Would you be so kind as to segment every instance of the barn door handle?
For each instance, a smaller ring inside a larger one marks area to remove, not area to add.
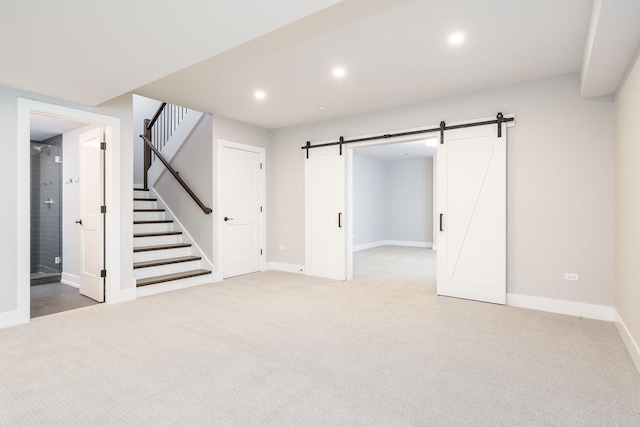
[[[230,220],[234,220],[234,218],[226,217],[225,215],[224,220],[225,222]]]
[[[444,214],[440,213],[439,218],[439,228],[441,232],[445,231],[443,229],[443,215]]]
[[[338,213],[338,227],[341,228],[342,228],[341,221],[341,217],[342,213]]]

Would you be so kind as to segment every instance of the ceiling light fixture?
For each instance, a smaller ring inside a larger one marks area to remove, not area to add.
[[[318,106],[318,110],[323,111],[327,109],[327,106],[323,104],[322,104]]]
[[[438,145],[438,139],[436,138],[430,138],[425,140],[425,145],[428,147],[437,147]]]
[[[463,43],[465,39],[465,35],[461,32],[455,32],[450,35],[448,39],[450,45],[456,46],[459,45]]]
[[[341,78],[345,76],[346,72],[345,68],[341,67],[335,67],[333,70],[333,75],[338,78]]]
[[[254,96],[255,98],[260,100],[265,99],[266,95],[266,93],[265,92],[261,90],[257,90],[254,94]]]

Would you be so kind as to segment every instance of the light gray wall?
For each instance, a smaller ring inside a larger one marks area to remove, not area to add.
[[[616,219],[615,223],[616,247],[616,270],[615,307],[637,345],[640,345],[640,266],[640,178],[640,59],[637,59],[631,72],[617,95],[615,103],[616,155]]]
[[[205,205],[211,207],[213,202],[212,171],[212,115],[205,114],[196,125],[181,147],[171,161],[171,165]],[[203,252],[206,257],[212,260],[214,243],[213,242],[213,217],[204,213],[177,181],[165,168],[153,188],[163,200]]]
[[[163,102],[133,94],[133,132],[132,136],[133,146],[133,164],[134,170],[133,174],[134,184],[135,188],[142,188],[144,180],[144,141],[138,136],[144,133],[144,119],[152,119],[162,103]]]
[[[93,112],[119,118],[121,126],[121,155],[119,159],[113,159],[121,164],[121,183],[120,194],[122,198],[121,211],[113,214],[119,215],[121,223],[121,240],[120,251],[121,276],[113,281],[123,289],[133,288],[132,248],[133,222],[133,196],[132,187],[133,177],[132,152],[132,99],[131,94],[124,95],[97,107],[78,106],[67,102],[22,91],[0,87],[0,144],[4,158],[8,160],[0,171],[0,182],[14,184],[0,186],[0,198],[5,206],[16,206],[18,200],[16,180],[18,151],[17,130],[17,98],[26,98]],[[18,252],[15,248],[24,247],[24,242],[18,242],[18,223],[28,219],[18,218],[16,209],[0,209],[0,222],[5,225],[4,244],[0,246],[0,269],[3,273],[3,278],[0,284],[0,315],[13,311],[17,308],[18,260]]]
[[[304,151],[299,148],[308,140],[317,141],[374,133],[387,133],[394,130],[437,125],[442,119],[449,122],[494,116],[499,111],[516,114],[516,126],[508,129],[507,280],[509,293],[609,306],[613,306],[614,248],[613,102],[609,99],[583,100],[579,94],[579,73],[565,75],[344,118],[274,130],[269,150],[268,189],[268,261],[298,264],[304,264]],[[564,272],[580,273],[580,282],[564,282]],[[278,244],[286,244],[286,251],[277,251]]]
[[[432,243],[433,229],[433,177],[432,158],[422,159],[399,160],[388,162],[387,201],[387,211],[385,240],[389,240],[413,242]]]
[[[353,153],[353,246],[386,240],[387,185],[387,174],[388,166],[386,162],[355,153]]]

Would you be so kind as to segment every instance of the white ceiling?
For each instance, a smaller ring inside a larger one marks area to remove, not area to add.
[[[417,141],[391,144],[383,144],[364,147],[354,148],[355,153],[383,161],[392,161],[412,159],[433,157],[436,153],[436,147],[427,147],[425,139]]]
[[[582,70],[583,75],[582,96],[597,96],[614,92],[640,41],[640,0],[273,0],[187,0],[181,3],[167,0],[67,0],[61,3],[44,0],[3,0],[0,16],[0,84],[92,106],[130,91],[269,128],[276,128],[375,110]],[[452,31],[464,31],[466,42],[455,49],[446,42]],[[347,75],[339,81],[331,76],[331,70],[336,64],[346,67]],[[266,99],[260,102],[252,97],[257,88],[266,91]],[[319,104],[327,105],[327,110],[318,111]]]
[[[137,92],[146,96],[180,104],[203,111],[212,112],[269,128],[275,128],[373,110],[580,70],[591,13],[591,0],[539,0],[533,1],[475,0],[345,0],[340,3],[255,40],[140,88]],[[449,46],[447,38],[452,31],[465,31],[467,42],[456,48]],[[333,65],[345,65],[348,74],[338,82],[330,75]],[[257,89],[263,89],[268,95],[264,101],[256,101],[251,94]],[[329,108],[321,112],[316,108],[323,103]]]
[[[54,136],[62,134],[88,125],[86,123],[78,122],[66,119],[39,114],[32,113],[30,116],[30,139],[33,141],[43,141]]]
[[[2,0],[0,14],[0,85],[21,89],[83,104],[96,105],[133,90],[138,87],[227,50],[340,1],[336,0],[207,0],[186,0],[178,2],[166,0],[67,0],[63,2],[47,0]]]

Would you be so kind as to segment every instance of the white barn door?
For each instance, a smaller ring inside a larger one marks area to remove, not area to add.
[[[502,136],[498,138],[497,125],[479,126],[446,131],[444,144],[438,145],[437,160],[438,199],[437,203],[439,212],[437,238],[438,243],[437,260],[437,294],[441,295],[501,304],[506,304],[506,145],[507,141],[506,124],[502,124]]]
[[[345,217],[346,195],[346,155],[340,155],[338,146],[329,146],[309,150],[309,158],[305,160],[305,174],[306,186],[305,197],[306,219],[305,270],[307,275],[322,277],[339,280],[346,280],[346,221]]]

